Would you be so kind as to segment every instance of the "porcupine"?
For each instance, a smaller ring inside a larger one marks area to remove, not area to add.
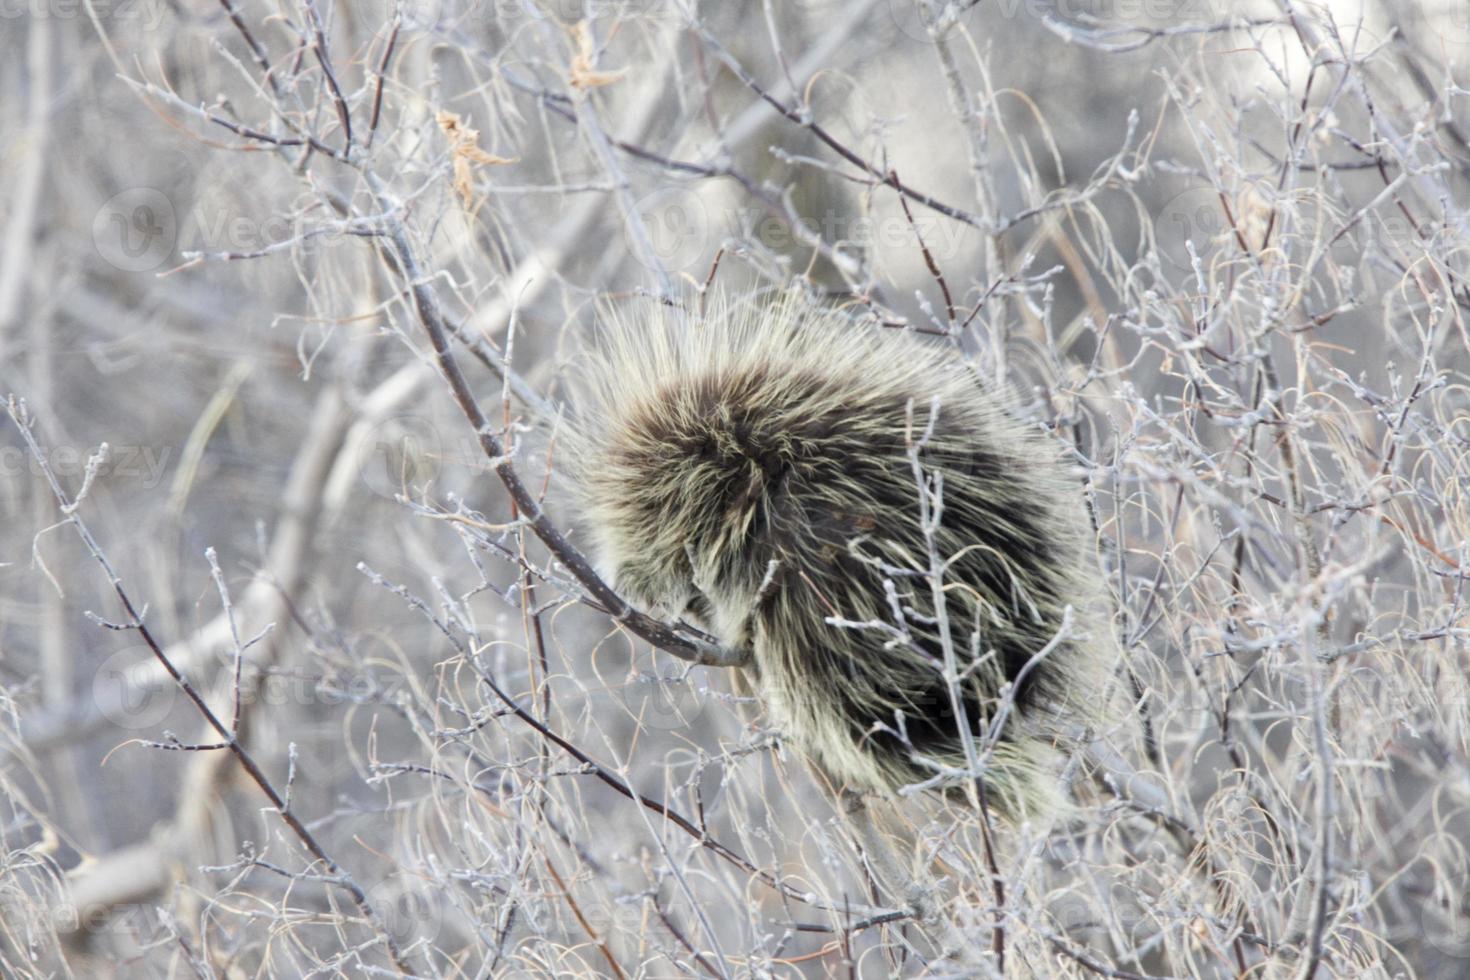
[[[606,322],[577,408],[572,467],[596,557],[625,597],[663,614],[690,619],[732,647],[751,651],[750,679],[782,731],[848,790],[891,792],[912,784],[963,785],[968,767],[952,690],[957,692],[976,753],[985,752],[980,787],[999,812],[1020,818],[1056,804],[1058,743],[1102,721],[1109,677],[1097,572],[1088,554],[1083,493],[1043,434],[1011,414],[1008,397],[991,394],[953,346],[856,320],[790,296],[765,305],[716,300],[707,314],[652,303]],[[985,738],[1002,710],[999,738]],[[946,681],[946,652],[959,680]]]

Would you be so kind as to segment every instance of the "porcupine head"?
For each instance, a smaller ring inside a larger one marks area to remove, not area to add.
[[[686,619],[752,655],[753,683],[779,729],[840,784],[859,791],[930,787],[951,793],[981,792],[998,813],[1018,819],[1058,807],[1060,745],[1107,722],[1111,645],[1087,534],[1082,489],[1044,433],[1012,416],[1004,398],[988,392],[954,346],[865,323],[790,295],[771,302],[714,298],[704,310],[648,302],[604,316],[580,385],[569,451],[579,506],[597,560],[624,597],[659,615]]]

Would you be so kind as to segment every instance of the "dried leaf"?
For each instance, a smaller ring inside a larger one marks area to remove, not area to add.
[[[599,71],[595,69],[596,52],[591,33],[585,21],[579,21],[570,29],[577,46],[577,52],[570,65],[569,82],[575,89],[584,90],[609,85],[621,79],[626,73],[626,68],[615,71]]]
[[[501,157],[485,151],[478,146],[479,131],[471,127],[457,114],[441,109],[436,115],[436,121],[450,143],[453,172],[453,185],[465,208],[473,213],[478,207],[474,200],[473,183],[474,165],[502,165],[517,162],[516,158]]]

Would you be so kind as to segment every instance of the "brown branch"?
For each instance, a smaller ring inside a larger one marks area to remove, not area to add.
[[[343,154],[350,155],[353,145],[353,138],[350,112],[332,68],[322,23],[314,0],[302,0],[310,18],[313,34],[313,51],[322,70],[335,106],[344,134]]]
[[[452,395],[474,431],[480,447],[525,520],[545,546],[613,620],[664,651],[696,664],[725,667],[744,666],[749,656],[743,651],[722,647],[709,636],[683,624],[665,624],[633,608],[595,572],[588,560],[569,542],[545,512],[536,496],[525,486],[504,447],[478,403],[449,346],[449,330],[431,286],[421,270],[402,222],[392,219],[387,235],[394,245],[394,256],[409,288],[419,320],[429,338],[440,370],[450,387]],[[369,173],[369,179],[378,195],[385,196],[381,181]]]

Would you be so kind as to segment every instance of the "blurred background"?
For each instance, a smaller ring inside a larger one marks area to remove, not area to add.
[[[722,4],[647,0],[219,0],[18,0],[0,7],[0,423],[0,967],[4,977],[751,975],[1464,977],[1470,970],[1470,734],[1465,563],[1470,560],[1470,281],[1470,8],[1462,2],[1151,0],[796,0]],[[992,850],[973,812],[918,795],[874,806],[938,913],[922,922],[870,875],[828,787],[722,670],[687,665],[611,624],[525,526],[437,365],[428,328],[436,323],[514,469],[575,546],[582,536],[560,474],[559,441],[599,315],[648,299],[695,304],[716,292],[756,305],[791,288],[850,313],[856,329],[913,330],[973,361],[1070,453],[1116,610],[1117,680],[1134,710],[1109,738],[1122,770],[1067,769],[1075,809],[1044,825],[997,826]],[[236,737],[231,752],[189,691]]]

